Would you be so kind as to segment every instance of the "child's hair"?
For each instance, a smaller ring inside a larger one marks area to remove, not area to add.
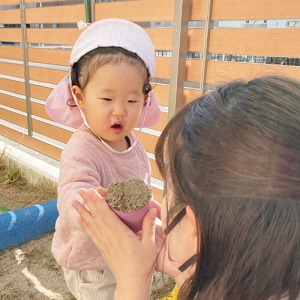
[[[273,76],[267,76],[246,82],[239,80],[218,87],[211,92],[185,106],[168,124],[160,137],[155,151],[158,167],[164,178],[168,178],[168,186],[173,192],[173,198],[168,200],[172,207],[168,214],[168,223],[182,207],[190,205],[195,213],[199,233],[198,243],[199,251],[195,273],[184,285],[179,295],[180,299],[262,300],[279,299],[285,295],[291,300],[296,299],[300,291],[300,82],[288,78]]]
[[[124,62],[136,68],[143,78],[144,82],[143,92],[146,94],[151,90],[151,86],[149,85],[150,79],[150,75],[144,62],[138,55],[120,47],[99,47],[89,52],[80,58],[80,60],[72,66],[71,73],[71,77],[72,85],[77,85],[83,90],[84,90],[89,81],[96,71],[101,67],[108,64],[118,64]],[[150,90],[146,90],[150,87]]]

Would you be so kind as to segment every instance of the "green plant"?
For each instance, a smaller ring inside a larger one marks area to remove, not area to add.
[[[19,169],[17,169],[11,173],[7,173],[5,176],[5,179],[4,184],[10,184],[15,182],[19,177]]]
[[[5,212],[7,212],[11,210],[6,207],[0,204],[0,213]]]

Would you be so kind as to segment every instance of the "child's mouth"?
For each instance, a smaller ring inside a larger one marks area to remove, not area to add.
[[[119,134],[123,132],[123,124],[121,123],[116,123],[111,126],[111,130],[112,130],[114,134]]]
[[[122,125],[120,124],[115,124],[110,127],[114,128],[122,128]]]

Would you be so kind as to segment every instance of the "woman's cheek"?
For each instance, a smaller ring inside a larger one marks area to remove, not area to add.
[[[163,199],[161,206],[161,215],[162,227],[164,230],[167,226],[166,219],[167,221],[167,208],[166,195]]]

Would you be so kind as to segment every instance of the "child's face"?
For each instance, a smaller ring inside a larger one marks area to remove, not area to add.
[[[91,128],[106,142],[115,150],[122,151],[127,148],[127,144],[125,138],[133,129],[137,122],[146,98],[143,92],[144,81],[140,73],[137,69],[125,63],[118,64],[108,64],[100,67],[92,77],[83,92],[78,86],[73,86],[73,92],[77,98],[79,106],[84,112]]]

